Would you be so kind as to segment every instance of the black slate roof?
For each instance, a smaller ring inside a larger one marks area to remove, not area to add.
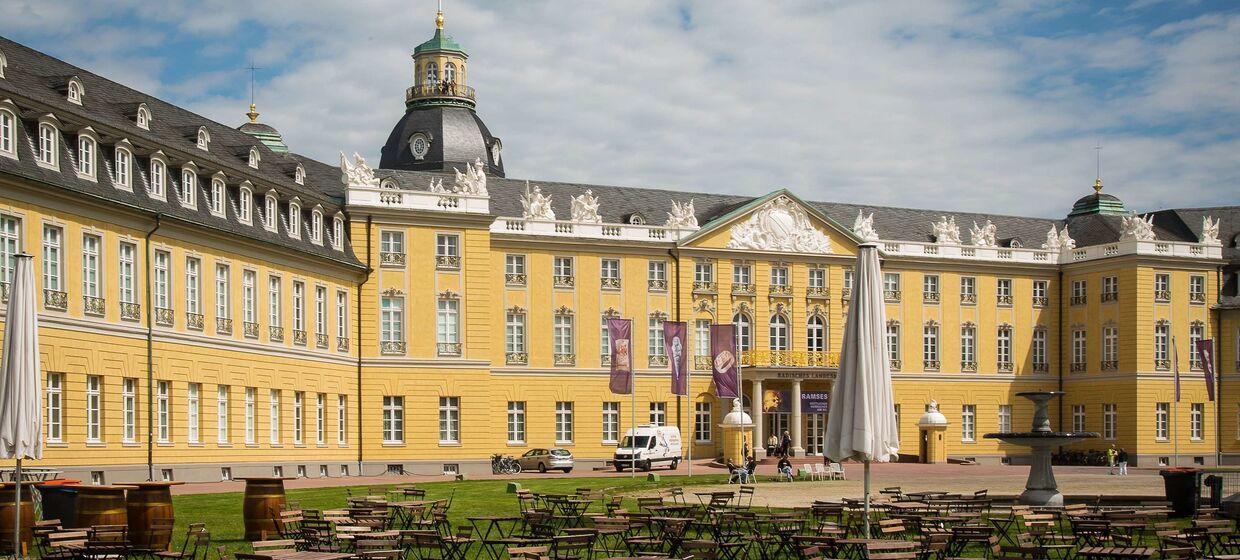
[[[360,268],[361,264],[346,241],[343,250],[333,250],[329,232],[332,216],[342,208],[344,190],[339,171],[301,156],[274,152],[250,135],[160,100],[4,38],[0,36],[0,48],[8,62],[4,78],[0,78],[0,100],[9,99],[19,108],[18,160],[0,156],[0,172],[28,178],[91,197],[159,213],[165,216]],[[276,233],[263,228],[256,209],[252,226],[244,224],[237,219],[237,191],[242,180],[251,181],[257,205],[268,190],[276,189],[282,203],[299,196],[305,216],[300,240],[288,236],[286,206],[282,205]],[[51,112],[65,126],[60,137],[59,171],[36,165],[34,136],[38,117]],[[77,128],[91,126],[101,137],[97,157],[97,182],[79,178],[74,170]],[[111,182],[112,144],[124,137],[134,145],[133,192],[117,188]],[[150,152],[161,150],[169,160],[167,202],[147,195]],[[180,165],[189,160],[200,168],[197,209],[183,207],[176,199],[174,185],[180,184]],[[227,177],[229,200],[224,218],[212,215],[207,204],[210,175],[222,171]],[[322,246],[310,242],[308,213],[317,204],[323,206],[325,233]],[[62,91],[73,76],[83,83],[84,93],[81,106],[68,101]],[[139,104],[146,104],[153,115],[147,131],[139,128],[131,117]],[[208,152],[194,146],[197,128],[204,126],[211,138]],[[262,159],[258,170],[246,164],[250,147],[257,148]],[[300,161],[308,174],[304,185],[295,184],[292,174]]]

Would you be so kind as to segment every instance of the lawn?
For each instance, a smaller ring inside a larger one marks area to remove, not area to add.
[[[180,547],[188,522],[203,522],[211,534],[213,546],[221,545],[232,551],[249,552],[248,544],[244,539],[242,507],[243,493],[229,493],[180,495],[173,498],[177,526],[174,536],[174,547]],[[448,515],[454,524],[467,524],[466,517],[489,515],[516,514],[518,505],[515,495],[507,493],[507,482],[498,480],[416,483],[417,487],[426,489],[428,500],[451,498],[453,503]],[[642,476],[634,477],[515,479],[525,488],[537,492],[571,494],[578,488],[588,488],[610,494],[682,486],[726,483],[727,475],[703,475],[690,478],[685,476],[662,476],[658,482],[649,482]],[[304,509],[332,509],[345,507],[347,494],[346,487],[287,490],[287,500]],[[365,494],[372,486],[347,487],[355,494]],[[596,504],[592,509],[601,511],[601,504]]]

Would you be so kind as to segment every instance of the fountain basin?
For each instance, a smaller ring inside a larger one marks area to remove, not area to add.
[[[1052,448],[1086,439],[1098,438],[1099,434],[1095,432],[1052,432],[1048,411],[1049,401],[1064,394],[1059,391],[1029,391],[1016,394],[1034,402],[1034,412],[1032,430],[1027,432],[1013,432],[991,433],[982,436],[988,439],[996,439],[1007,443],[1031,448],[1031,463],[1025,491],[1020,495],[1019,502],[1023,504],[1045,506],[1063,506],[1063,495],[1058,491],[1051,464]]]

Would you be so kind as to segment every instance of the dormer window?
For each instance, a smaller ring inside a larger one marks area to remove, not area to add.
[[[97,153],[97,141],[85,131],[79,134],[77,156],[77,166],[76,171],[79,176],[86,179],[95,180]]]
[[[241,222],[245,224],[252,224],[253,200],[253,195],[252,190],[248,182],[244,182],[239,188],[238,209],[238,217]]]
[[[129,148],[123,145],[118,145],[114,151],[113,181],[116,187],[126,190],[132,190],[133,160],[133,155]]]
[[[59,131],[56,125],[48,121],[44,121],[39,123],[39,138],[37,154],[37,161],[41,166],[56,168],[58,167],[58,139]]]
[[[79,105],[81,105],[84,94],[84,88],[81,82],[77,77],[73,77],[69,81],[67,88],[67,100],[72,103]]]
[[[311,241],[316,244],[322,244],[323,240],[323,214],[321,207],[317,206],[312,210],[311,219]]]
[[[17,130],[17,121],[15,112],[7,106],[0,106],[0,154],[15,159],[17,158],[16,148],[17,144],[16,136]]]
[[[263,215],[263,227],[269,231],[276,231],[277,218],[278,212],[278,198],[275,191],[269,191],[265,197]]]
[[[289,204],[287,224],[289,236],[299,240],[301,236],[301,207],[298,199],[295,197]]]
[[[167,164],[163,159],[161,154],[157,153],[152,155],[150,162],[149,189],[149,193],[151,197],[162,200],[166,199],[167,172]]]
[[[190,208],[196,208],[196,188],[197,179],[196,170],[192,167],[182,167],[180,201],[183,206]]]
[[[7,60],[3,52],[0,52],[0,78],[5,78],[5,72],[7,65]]]
[[[635,213],[629,216],[628,224],[632,225],[643,225],[646,223],[643,216]]]
[[[255,147],[251,147],[249,151],[248,160],[248,166],[255,169],[258,169],[261,158],[259,152]]]
[[[305,172],[304,167],[300,164],[298,164],[294,172],[294,179],[295,183],[300,185],[304,185],[305,179]]]
[[[149,130],[149,127],[151,119],[151,114],[149,109],[144,102],[138,106],[135,118],[136,125],[143,130]]]
[[[343,250],[344,238],[344,219],[342,214],[338,213],[333,217],[332,236],[332,244],[334,249],[339,250]]]
[[[212,178],[210,193],[210,212],[218,217],[225,217],[226,186],[223,177],[218,175]]]
[[[202,150],[209,150],[210,136],[205,127],[199,127],[196,138],[196,147]]]

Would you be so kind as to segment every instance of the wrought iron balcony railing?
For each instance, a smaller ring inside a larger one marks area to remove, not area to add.
[[[136,321],[141,319],[141,305],[137,303],[125,302],[121,302],[120,307],[120,315],[122,319]]]
[[[382,341],[380,344],[380,353],[383,355],[404,355],[406,352],[406,343],[403,341]]]
[[[346,337],[336,337],[336,343],[337,351],[342,352],[348,352],[350,347],[350,339]]]
[[[460,257],[452,255],[436,255],[436,268],[442,270],[456,270],[460,268]]]
[[[618,290],[622,287],[621,283],[621,279],[617,277],[605,277],[600,279],[600,285],[601,289]]]
[[[441,357],[457,357],[461,356],[462,350],[462,344],[458,342],[450,342],[448,343],[437,343],[437,355]]]
[[[553,278],[553,286],[557,288],[572,288],[575,284],[575,280],[573,276],[563,275],[555,275]]]
[[[233,319],[228,318],[215,317],[216,332],[217,334],[226,335],[231,335],[233,331]]]
[[[284,342],[284,331],[283,327],[279,326],[269,326],[268,331],[268,337],[269,341],[274,342]]]
[[[522,286],[526,285],[527,279],[525,274],[511,273],[505,275],[505,283],[510,286]]]
[[[653,291],[659,292],[663,292],[667,290],[667,281],[663,279],[648,279],[648,290]]]
[[[923,292],[923,303],[940,303],[940,292],[927,292]]]
[[[731,286],[731,293],[734,295],[756,295],[756,285],[753,283],[733,283]]]
[[[556,353],[553,357],[553,364],[557,366],[571,366],[575,365],[576,357],[574,353]]]
[[[977,302],[976,293],[961,293],[960,298],[961,304],[975,305]]]
[[[1045,296],[1032,296],[1032,303],[1033,307],[1038,308],[1043,308],[1048,306],[1048,298]]]
[[[471,101],[471,103],[475,101],[475,90],[471,87],[451,82],[438,82],[438,83],[415,85],[406,89],[406,104],[423,99],[439,99],[446,98]]]
[[[397,252],[380,252],[379,257],[380,266],[393,267],[404,267],[406,262],[406,257],[405,253]]]
[[[248,322],[243,322],[243,333],[246,338],[255,339],[259,338],[260,327],[258,323],[246,321]]]
[[[717,292],[717,286],[715,282],[711,281],[694,281],[693,284],[692,290],[694,294],[713,294]]]
[[[43,289],[44,305],[46,309],[63,311],[67,309],[68,294],[63,291]]]
[[[193,330],[203,330],[204,326],[204,318],[202,314],[196,313],[192,313],[186,312],[186,328]]]
[[[316,333],[316,348],[323,349],[329,348],[330,343],[330,339],[329,335],[321,333]]]
[[[293,342],[295,345],[306,346],[308,339],[308,335],[307,331],[303,330],[293,329]]]
[[[806,297],[810,299],[829,299],[830,295],[830,291],[828,287],[822,286],[812,286],[807,288],[806,293]]]
[[[103,316],[106,312],[106,300],[102,298],[90,296],[83,296],[84,314],[95,316]]]
[[[526,365],[528,362],[528,354],[524,352],[508,352],[505,356],[506,365]]]

